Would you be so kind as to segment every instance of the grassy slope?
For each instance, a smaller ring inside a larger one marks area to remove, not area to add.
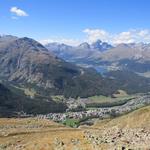
[[[51,150],[55,148],[56,150],[56,148],[60,150],[64,148],[66,148],[66,150],[70,150],[76,147],[76,144],[73,143],[73,139],[75,141],[80,141],[77,145],[77,147],[91,149],[91,144],[90,144],[83,138],[84,136],[83,131],[79,129],[70,128],[53,122],[52,121],[36,119],[34,118],[30,118],[32,119],[0,119],[0,127],[1,127],[0,131],[1,131],[3,126],[3,132],[0,132],[0,149],[6,149],[11,150],[20,145],[22,146],[22,149],[31,150]],[[8,128],[5,128],[6,124]],[[64,145],[62,143],[63,141]]]
[[[131,129],[140,129],[148,130],[149,132],[150,126],[150,106],[149,106],[142,108],[126,115],[113,119],[109,120],[99,121],[93,126],[89,128],[83,128],[77,129],[66,127],[62,125],[46,120],[42,120],[33,118],[21,119],[0,119],[0,148],[2,149],[6,149],[11,150],[18,146],[22,147],[22,149],[29,150],[40,150],[63,149],[68,150],[72,149],[95,150],[93,144],[94,143],[89,142],[85,137],[85,130],[94,133],[101,135],[104,130],[104,128],[106,133],[113,132],[111,131],[117,128],[115,128],[116,126],[119,130],[124,129],[128,129],[129,134]],[[114,149],[113,145],[108,145],[110,144],[109,143],[100,144],[98,149],[102,149],[103,148],[106,150],[110,148],[109,146],[111,146],[112,150]],[[112,134],[113,137],[115,135],[113,134]],[[143,146],[147,146],[149,145],[145,145]],[[111,138],[111,134],[110,137]]]
[[[114,119],[109,119],[101,121],[97,121],[92,127],[88,127],[86,128],[94,138],[93,142],[98,141],[94,140],[98,137],[99,139],[97,140],[101,142],[100,147],[100,149],[111,150],[109,149],[116,150],[120,150],[124,148],[129,149],[137,150],[138,149],[145,150],[150,148],[150,106],[146,106],[148,107],[145,107],[125,115]]]
[[[130,95],[126,94],[123,90],[120,94],[114,94],[115,97],[113,98],[109,96],[105,96],[101,95],[99,96],[95,96],[89,97],[87,101],[85,102],[88,109],[91,109],[97,107],[109,107],[122,105],[124,104],[133,98],[137,96],[136,94],[132,95]]]
[[[31,98],[31,92],[28,91],[28,95],[30,94],[30,96],[28,96],[24,94],[24,91],[19,89],[20,88],[15,88],[11,86],[0,84],[0,117],[10,117],[16,115],[16,112],[24,111],[25,112],[28,114],[42,114],[42,113],[46,114],[52,112],[64,112],[66,108],[65,104],[55,102],[51,100],[51,98],[40,97],[39,95],[35,95],[34,98]]]
[[[144,107],[140,109],[134,111],[126,115],[113,119],[109,119],[102,121],[100,121],[96,122],[94,126],[93,127],[103,128],[107,128],[115,126],[118,126],[120,128],[138,128],[143,127],[150,128],[150,106],[146,106],[148,107]]]

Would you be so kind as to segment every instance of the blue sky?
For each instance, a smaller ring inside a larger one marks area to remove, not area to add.
[[[0,34],[10,34],[15,35],[21,37],[26,36],[30,37],[47,42],[48,41],[58,41],[71,44],[77,44],[81,42],[86,41],[91,42],[99,38],[103,39],[102,40],[114,43],[125,42],[150,42],[150,35],[149,37],[150,29],[150,1],[148,0],[1,0],[0,9]]]

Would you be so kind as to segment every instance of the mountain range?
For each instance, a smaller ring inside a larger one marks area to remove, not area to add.
[[[42,45],[36,41],[27,37],[21,38],[11,37],[11,41],[9,36],[4,38],[5,40],[1,40],[0,49],[0,78],[7,81],[11,82],[11,83],[26,87],[34,87],[39,94],[41,93],[47,96],[54,95],[63,95],[66,97],[88,96],[92,95],[106,93],[104,94],[110,94],[110,91],[105,93],[107,91],[102,88],[98,88],[105,84],[102,77],[93,70],[91,69],[86,69],[82,68],[70,63],[68,63],[61,59],[55,56],[51,53]],[[7,39],[8,38],[7,42],[4,41]]]
[[[110,96],[118,90],[120,89],[125,90],[128,94],[143,92],[148,92],[150,88],[150,82],[149,78],[142,77],[133,72],[129,71],[121,70],[116,71],[108,72],[103,76],[97,72],[94,68],[88,68],[82,67],[77,65],[77,59],[73,59],[79,57],[82,61],[86,55],[83,55],[81,59],[81,54],[85,54],[89,51],[88,57],[85,59],[89,62],[89,58],[93,59],[94,58],[99,59],[99,55],[95,55],[95,50],[97,54],[103,54],[109,52],[109,47],[113,52],[114,48],[111,45],[98,41],[99,44],[96,43],[91,45],[84,43],[75,48],[67,45],[54,43],[48,46],[52,45],[51,51],[41,44],[33,39],[26,37],[20,38],[10,35],[5,36],[1,36],[0,39],[0,84],[0,103],[1,105],[0,110],[0,114],[4,116],[15,114],[22,111],[28,113],[35,114],[39,113],[60,112],[65,111],[67,107],[64,101],[56,101],[52,98],[55,96],[63,96],[67,101],[70,97],[74,98],[81,97],[87,97],[97,95],[103,95]],[[76,63],[72,62],[65,62],[69,59],[62,60],[65,58],[59,55],[55,55],[61,51],[63,55],[67,58],[76,60]],[[55,54],[55,49],[61,46],[61,50],[59,48]],[[79,51],[78,56],[73,54]],[[65,55],[71,51],[67,56]]]
[[[147,74],[148,75],[150,71],[150,44],[142,43],[119,44],[114,46],[105,42],[103,42],[99,40],[97,40],[97,41],[91,44],[86,43],[82,43],[78,46],[74,47],[63,44],[55,43],[50,43],[45,45],[47,48],[57,56],[67,61],[76,63],[78,65],[88,67],[93,67],[97,70],[101,72],[101,68],[105,68],[105,72],[107,70],[125,70],[132,71],[141,75],[147,76],[145,75]]]
[[[75,47],[74,46],[70,46],[65,44],[53,43],[46,44],[45,46],[49,51],[53,53],[57,56],[67,61],[74,62],[89,62],[90,60],[97,59],[101,53],[111,48],[113,48],[114,47],[110,45],[105,42],[103,42],[100,40],[97,41],[91,44],[89,44],[86,42],[82,43],[79,45]]]

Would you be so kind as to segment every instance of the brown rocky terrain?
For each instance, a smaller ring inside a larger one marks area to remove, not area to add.
[[[97,120],[93,126],[80,126],[80,128],[72,128],[61,125],[45,119],[30,118],[14,119],[0,119],[0,149],[13,150],[111,150],[138,150],[136,149],[146,150],[150,149],[150,116],[149,118],[150,112],[150,106],[142,108],[126,115],[117,118],[111,119],[101,120]]]
[[[86,134],[89,140],[98,145],[105,147],[105,149],[125,149],[129,150],[130,149],[135,150],[139,149],[144,150],[150,149],[150,116],[149,118],[150,111],[150,107],[148,106],[135,111],[126,115],[113,119],[108,119],[101,121],[97,121],[93,127],[89,130],[86,131]]]

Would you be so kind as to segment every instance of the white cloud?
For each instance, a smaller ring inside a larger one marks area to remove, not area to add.
[[[140,36],[147,36],[148,33],[149,35],[149,30],[141,30],[139,33]]]
[[[129,31],[126,32],[122,32],[118,34],[113,36],[111,40],[113,40],[111,42],[116,44],[123,43],[131,43],[135,42],[135,40],[133,36],[135,35],[131,32]]]
[[[81,40],[75,39],[63,38],[53,37],[48,39],[42,40],[40,40],[41,43],[45,45],[45,44],[50,43],[56,42],[61,43],[63,43],[69,45],[76,46],[83,42],[86,42],[91,43],[99,39],[105,42],[107,42],[113,44],[127,43],[131,43],[135,42],[137,43],[139,42],[150,43],[150,30],[146,29],[133,29],[126,31],[118,33],[113,33],[113,34],[102,29],[89,29],[89,28],[82,31],[85,33],[85,38],[84,38]]]
[[[110,36],[110,34],[104,30],[100,29],[86,29],[82,31],[87,34],[87,38],[88,42],[93,42],[97,40],[97,39],[101,39],[103,41],[107,41],[108,43]]]
[[[122,32],[116,34],[112,34],[102,29],[86,29],[82,31],[87,34],[86,41],[90,42],[90,43],[97,40],[98,39],[99,39],[103,41],[108,42],[113,44],[126,43],[140,42],[144,42],[149,43],[150,41],[150,30],[146,29],[141,30],[139,29],[134,29]]]
[[[28,16],[28,15],[25,11],[20,9],[16,7],[11,7],[10,10],[11,13],[13,13],[18,16]]]
[[[43,44],[43,45],[47,45],[46,44],[55,42],[59,43],[63,43],[69,45],[76,46],[80,44],[82,42],[76,39],[72,39],[60,38],[50,38],[48,39],[40,40],[39,42]]]

